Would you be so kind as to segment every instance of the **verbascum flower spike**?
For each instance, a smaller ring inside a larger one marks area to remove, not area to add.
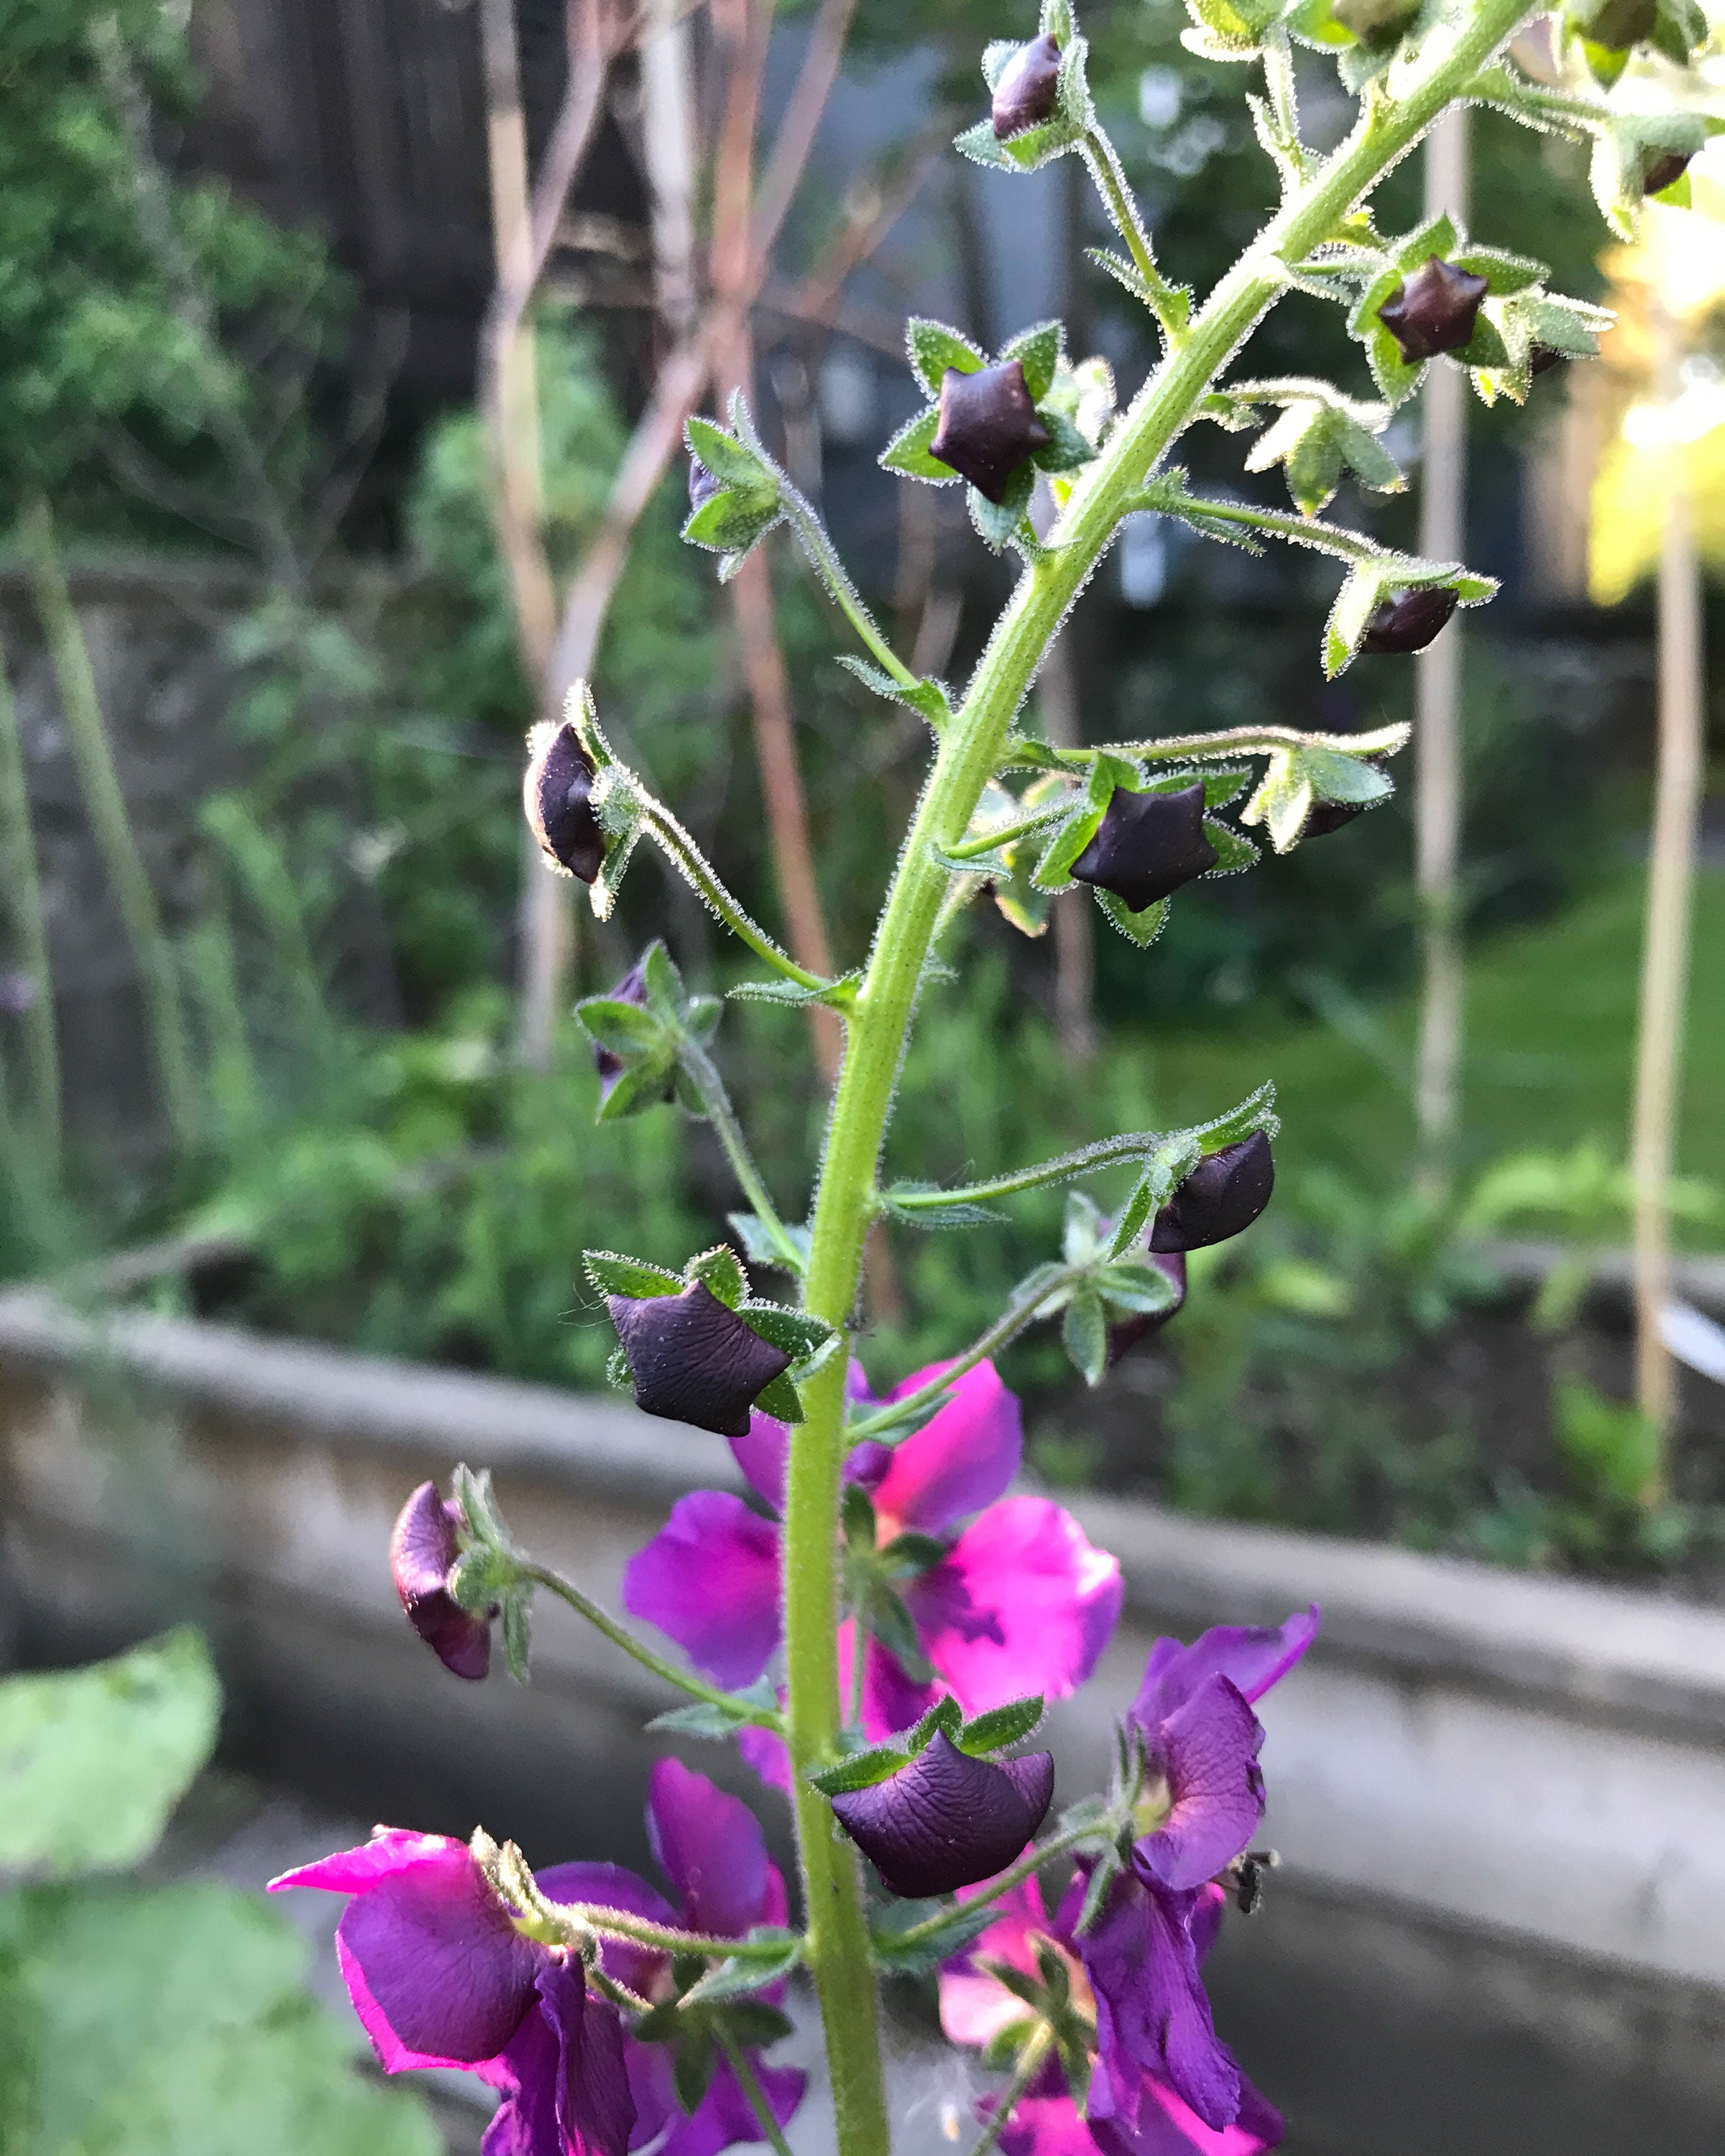
[[[490,1620],[462,1608],[449,1589],[449,1578],[459,1557],[459,1507],[442,1500],[434,1484],[428,1480],[413,1491],[397,1518],[390,1543],[391,1570],[396,1589],[411,1625],[454,1674],[470,1680],[482,1680],[489,1672],[491,1640]]]

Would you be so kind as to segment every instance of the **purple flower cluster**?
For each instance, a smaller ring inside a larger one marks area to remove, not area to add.
[[[483,2143],[483,2156],[619,2156],[652,2146],[657,2156],[709,2156],[760,2138],[760,2126],[728,2061],[718,2059],[698,2104],[685,2116],[678,2106],[670,2051],[627,2035],[616,2005],[592,1993],[578,1955],[538,1941],[495,1893],[468,1845],[445,1837],[382,1829],[369,1843],[281,1876],[270,1888],[316,1887],[351,1896],[336,1933],[339,1964],[354,2006],[386,2073],[435,2066],[470,2070],[504,2096]],[[599,1907],[657,1924],[729,1938],[786,1920],[785,1885],[746,1805],[669,1758],[652,1772],[647,1819],[653,1853],[679,1898],[675,1907],[629,1869],[603,1862],[562,1864],[537,1873],[536,1885],[547,1901]],[[670,1959],[655,1948],[607,1938],[599,1958],[602,1971],[650,2003],[674,1995]],[[756,2078],[781,2124],[791,2118],[803,2096],[804,2076],[747,2056]],[[775,2004],[782,1986],[755,1995]]]
[[[1091,1546],[1070,1514],[1045,1498],[1004,1495],[1019,1467],[1024,1442],[1019,1405],[989,1363],[963,1375],[932,1419],[894,1449],[866,1441],[852,1450],[844,1475],[870,1496],[882,1552],[906,1534],[929,1538],[940,1553],[903,1587],[902,1598],[933,1681],[912,1674],[877,1635],[865,1640],[862,1728],[875,1740],[911,1727],[945,1690],[970,1717],[1028,1694],[1065,1697],[1087,1679],[1111,1635],[1122,1599],[1118,1560]],[[764,1676],[782,1640],[780,1528],[791,1433],[758,1413],[731,1448],[751,1488],[773,1517],[727,1492],[696,1492],[677,1502],[665,1528],[633,1559],[624,1578],[624,1605],[676,1641],[704,1673],[732,1687]],[[768,1780],[789,1787],[783,1748],[767,1732],[746,1731],[740,1742],[752,1762]],[[888,1400],[906,1397],[939,1373],[939,1365],[910,1376]],[[840,1628],[840,1668],[853,1666],[854,1619]],[[855,1396],[873,1404],[855,1378]]]

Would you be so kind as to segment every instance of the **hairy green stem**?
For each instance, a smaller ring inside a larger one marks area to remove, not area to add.
[[[778,2156],[791,2156],[790,2148],[777,2118],[768,2102],[748,2056],[721,2019],[714,2023],[715,2033],[737,2079],[762,2128],[763,2137]]]
[[[997,2146],[1019,2103],[1035,2083],[1053,2048],[1053,2035],[1045,2024],[1038,2027],[1024,2046],[1009,2084],[998,2101],[983,2133],[969,2153],[969,2156],[986,2156]]]
[[[800,966],[752,918],[728,890],[683,825],[630,774],[630,789],[642,810],[642,824],[718,918],[734,935],[782,975],[805,988],[819,993],[837,984]]]
[[[552,1591],[608,1639],[645,1668],[694,1698],[722,1708],[742,1724],[777,1732],[781,1726],[781,1715],[773,1707],[753,1706],[660,1655],[636,1637],[577,1586],[548,1568],[523,1561],[517,1566],[518,1576]]]
[[[1183,316],[1173,290],[1160,272],[1111,141],[1099,130],[1092,129],[1084,137],[1083,155],[1117,228],[1125,242],[1147,290],[1153,311],[1171,346],[1184,335]]]
[[[3,861],[8,905],[31,996],[22,1016],[25,1054],[30,1073],[30,1118],[45,1180],[51,1183],[59,1177],[62,1142],[59,1055],[52,978],[46,939],[42,892],[18,721],[3,650],[0,650],[0,861]]]
[[[624,1940],[674,1955],[696,1955],[711,1958],[776,1962],[783,1958],[788,1943],[785,1938],[759,1940],[730,1938],[658,1924],[603,1904],[547,1902],[546,1907],[576,1932],[584,1930],[600,1937]]]
[[[886,674],[901,688],[913,689],[920,685],[917,675],[900,660],[878,629],[814,509],[796,489],[783,482],[780,498],[787,516],[810,562],[860,639]]]
[[[701,1099],[705,1114],[721,1141],[742,1190],[788,1267],[800,1275],[803,1259],[783,1224],[753,1158],[720,1072],[701,1045],[685,1037],[679,1043],[678,1058]]]
[[[851,1422],[846,1430],[850,1443],[889,1432],[940,1400],[968,1372],[1009,1343],[1063,1290],[1084,1270],[1083,1267],[1048,1266],[1031,1276],[1034,1285],[1022,1287],[999,1317],[965,1349],[942,1366],[939,1376],[872,1414]]]
[[[177,1144],[186,1151],[195,1142],[200,1122],[199,1098],[174,955],[164,927],[160,907],[135,838],[105,726],[95,676],[45,500],[39,496],[26,505],[19,526],[31,573],[34,600],[53,657],[64,719],[90,820],[116,893],[139,976],[165,1109]]]
[[[957,1205],[980,1204],[1046,1185],[1065,1182],[1130,1162],[1146,1160],[1168,1140],[1169,1133],[1127,1133],[1079,1148],[1050,1160],[981,1183],[936,1190],[896,1190],[887,1193],[893,1213],[931,1212]]]
[[[865,1238],[876,1208],[875,1178],[911,1019],[949,876],[933,853],[961,842],[1055,633],[1137,493],[1241,343],[1286,286],[1286,270],[1328,239],[1376,179],[1408,149],[1529,10],[1526,0],[1484,0],[1464,25],[1435,27],[1399,104],[1369,100],[1353,133],[1286,204],[1216,290],[1124,416],[1103,454],[1081,475],[1048,542],[1022,578],[942,740],[881,915],[867,970],[853,1007],[847,1050],[836,1088],[814,1219],[804,1302],[812,1312],[848,1332],[859,1293]],[[806,1420],[792,1441],[785,1513],[784,1603],[789,1699],[787,1720],[809,1926],[809,1958],[819,1995],[834,2098],[839,2156],[882,2156],[889,2143],[875,1999],[856,1856],[834,1837],[829,1806],[805,1778],[834,1755],[841,1715],[837,1652],[837,1522],[845,1450],[845,1358],[839,1354],[803,1389]]]
[[[1093,1821],[1086,1825],[1067,1829],[1026,1851],[1012,1866],[995,1877],[963,1905],[967,1911],[1004,1897],[1050,1862],[1097,1835],[1098,1825]],[[938,1938],[953,1912],[944,1910],[906,1930],[892,1935],[891,1944],[896,1953]]]
[[[1273,726],[1243,727],[1228,732],[1101,744],[1085,752],[1091,756],[1111,755],[1125,759],[1164,760],[1271,753],[1281,749],[1324,749],[1364,757],[1395,752],[1405,745],[1410,729],[1405,722],[1398,722],[1367,732],[1338,735]]]

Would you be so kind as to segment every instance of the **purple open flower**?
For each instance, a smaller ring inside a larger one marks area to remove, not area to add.
[[[679,1293],[640,1297],[615,1294],[607,1296],[608,1308],[628,1362],[637,1404],[644,1411],[734,1438],[747,1434],[752,1404],[772,1381],[790,1368],[792,1357],[764,1339],[698,1280]]]
[[[434,1484],[428,1480],[413,1491],[397,1518],[390,1543],[391,1569],[396,1588],[410,1624],[452,1672],[468,1680],[482,1680],[488,1673],[490,1654],[490,1620],[461,1607],[449,1589],[449,1578],[459,1555],[459,1507],[441,1500]]]
[[[760,2125],[727,2061],[721,2061],[694,2112],[680,2113],[668,2051],[626,2035],[616,2008],[588,1993],[578,1958],[526,1937],[465,1845],[444,1837],[382,1830],[369,1844],[281,1876],[270,1890],[311,1886],[352,1896],[336,1931],[337,1958],[352,1999],[386,2073],[430,2066],[466,2068],[505,2094],[483,2144],[483,2156],[617,2156],[654,2144],[656,2156],[708,2156],[760,2138]],[[672,1760],[656,1765],[649,1785],[648,1825],[654,1852],[679,1898],[675,1907],[630,1871],[609,1864],[558,1865],[536,1876],[547,1899],[618,1909],[649,1921],[727,1938],[786,1920],[783,1878],[768,1858],[759,1825],[742,1804]],[[600,1957],[606,1973],[649,2001],[671,1996],[669,1957],[632,1943],[606,1940]],[[806,2085],[801,2072],[767,2067],[752,2051],[749,2063],[781,2124],[794,2113]]]
[[[833,1810],[851,1837],[871,1860],[889,1892],[909,1900],[941,1895],[993,1876],[1014,1861],[1033,1838],[1047,1812],[1054,1787],[1054,1759],[1046,1751],[998,1762],[964,1753],[939,1729],[926,1748],[886,1779],[832,1798]]]
[[[1164,2073],[1133,2053],[1121,2058],[1122,2078],[1132,2077],[1129,2102],[1122,2104],[1108,2073],[1098,2066],[1082,2117],[1054,2060],[1018,2107],[1000,2144],[1014,2156],[1258,2156],[1281,2143],[1283,2122],[1232,2064],[1235,2116],[1220,2128],[1206,2124]],[[1081,1907],[1085,1882],[1081,1875],[1052,1916],[1036,1880],[1028,1881],[1000,1900],[995,1922],[941,1972],[940,2002],[942,2028],[952,2042],[981,2048],[1025,2020],[1026,2005],[993,1973],[997,1964],[1039,1979],[1039,1953],[1052,1948],[1065,1966],[1072,2007],[1080,2017],[1095,2023],[1099,2051],[1106,2023],[1110,2045],[1117,2047],[1117,2018],[1092,1988],[1088,1960],[1072,1930]],[[1219,1888],[1192,1897],[1188,1928],[1193,1979],[1219,1928],[1224,1897]]]
[[[504,2092],[505,2100],[485,2136],[485,2156],[626,2155],[637,2122],[617,2009],[588,1994],[578,1958],[523,1936],[465,1845],[444,1837],[384,1830],[368,1844],[290,1872],[270,1882],[270,1891],[310,1886],[352,1896],[336,1930],[337,1958],[352,2002],[386,2073],[425,2066],[464,2067]]]
[[[1018,1403],[986,1362],[964,1375],[931,1420],[892,1450],[869,1442],[854,1449],[845,1476],[870,1492],[880,1548],[909,1531],[945,1544],[944,1554],[901,1589],[924,1657],[968,1717],[1029,1693],[1065,1697],[1089,1676],[1112,1633],[1122,1596],[1117,1559],[1091,1546],[1071,1515],[1044,1498],[1002,1496],[1019,1466],[1023,1436]],[[734,1687],[765,1675],[781,1642],[778,1527],[737,1496],[701,1491],[678,1502],[665,1529],[632,1559],[624,1578],[624,1606],[674,1639],[703,1671]],[[910,1727],[932,1702],[937,1688],[910,1676],[878,1638],[867,1642],[862,1727],[875,1739]],[[783,1425],[757,1413],[732,1448],[752,1489],[776,1514],[782,1506],[790,1435]],[[788,1786],[782,1748],[765,1732],[747,1732],[744,1752],[768,1778]],[[850,1623],[840,1629],[843,1667],[852,1667]],[[893,1397],[917,1389],[934,1373],[915,1373]]]

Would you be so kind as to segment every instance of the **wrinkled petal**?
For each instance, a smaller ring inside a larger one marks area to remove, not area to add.
[[[1019,1465],[1024,1441],[1019,1400],[1005,1387],[991,1362],[984,1362],[961,1377],[937,1414],[897,1446],[873,1495],[884,1540],[904,1528],[937,1535],[993,1502],[1009,1486]],[[937,1364],[912,1374],[889,1397],[894,1401],[917,1389],[947,1366]]]
[[[656,1762],[650,1776],[648,1814],[649,1839],[656,1861],[681,1897],[686,1928],[723,1937],[742,1937],[762,1917],[772,1871],[761,1827],[746,1804],[672,1758]]]
[[[353,2004],[386,2072],[432,2064],[471,2066],[498,2057],[532,2007],[536,1979],[547,1951],[518,1933],[465,1845],[446,1838],[393,1832],[274,1880],[271,1891],[301,1885],[352,1894],[336,1930],[337,1958]]]
[[[660,2156],[712,2156],[733,2145],[761,2142],[764,2138],[759,2123],[727,2061],[719,2061],[708,2089],[695,2112],[675,2124]],[[772,2113],[782,2126],[787,2124],[800,2104],[806,2088],[806,2076],[796,2069],[768,2067],[761,2062],[757,2053],[749,2053],[749,2060]]]
[[[1068,1696],[1089,1677],[1110,1639],[1121,1608],[1122,1590],[1118,1559],[1090,1544],[1073,1516],[1046,1499],[1019,1496],[993,1504],[963,1533],[947,1558],[907,1589],[906,1597],[929,1660],[969,1717],[1037,1691],[1051,1699]]]
[[[696,1491],[677,1501],[665,1528],[631,1559],[624,1575],[623,1603],[630,1614],[650,1622],[683,1648],[697,1666],[726,1687],[746,1686],[762,1676],[780,1642],[779,1529],[750,1510],[741,1498],[723,1492]]]
[[[1163,1825],[1135,1845],[1134,1862],[1143,1876],[1176,1892],[1199,1888],[1245,1851],[1260,1823],[1264,1803],[1263,1780],[1256,1759],[1264,1738],[1262,1726],[1237,1688],[1225,1677],[1214,1676],[1161,1727],[1153,1746],[1153,1763],[1167,1781],[1172,1802]]]
[[[428,1480],[413,1491],[395,1522],[390,1544],[391,1572],[403,1608],[414,1630],[454,1674],[470,1680],[483,1679],[489,1671],[491,1629],[487,1618],[463,1609],[448,1590],[448,1577],[459,1554],[457,1536],[458,1508],[442,1501],[434,1484]]]
[[[624,2032],[618,2010],[608,2001],[588,1998],[580,1964],[557,1959],[542,1969],[536,1982],[542,2017],[555,2033],[558,2056],[555,2099],[555,2121],[572,2148],[587,2156],[626,2156],[636,2113],[625,2066]]]
[[[870,1857],[890,1892],[910,1900],[942,1894],[994,1876],[1022,1853],[1045,1816],[1054,1789],[1052,1755],[1040,1753],[1004,1765],[962,1753],[938,1732],[926,1749],[886,1780],[833,1798],[833,1810],[845,1830]]]
[[[678,1912],[660,1893],[626,1867],[604,1862],[576,1862],[549,1867],[536,1873],[536,1883],[549,1900],[562,1904],[585,1903],[616,1909],[655,1923],[675,1928],[679,1922]],[[641,1995],[652,1996],[666,1965],[665,1955],[627,1941],[607,1938],[601,1943],[600,1961],[606,1973]]]
[[[1230,1897],[1226,1890],[1219,1885],[1209,1882],[1198,1890],[1189,1926],[1196,1958],[1200,1966],[1206,1960],[1219,1936]]]
[[[698,1280],[680,1292],[640,1298],[611,1294],[606,1304],[626,1356],[638,1405],[644,1412],[732,1437],[747,1435],[752,1403],[773,1380],[790,1368],[792,1358],[757,1333]]]
[[[481,2143],[481,2156],[567,2156],[556,2112],[560,2057],[557,2036],[542,2013],[530,2013],[503,2054],[505,2097],[489,2124]]]
[[[751,1413],[748,1430],[727,1440],[734,1459],[752,1488],[778,1514],[783,1514],[791,1435],[786,1425],[756,1409]]]
[[[1199,1977],[1189,1922],[1198,1898],[1127,1882],[1118,1887],[1102,1918],[1079,1945],[1096,2002],[1099,2056],[1089,2092],[1089,2115],[1136,2126],[1142,2113],[1146,2075],[1166,2080],[1205,2124],[1218,2131],[1235,2123],[1241,2102],[1239,2067],[1214,2032],[1209,2002]]]
[[[639,2150],[651,2148],[680,2112],[675,2099],[672,2056],[665,2046],[629,2041],[625,2045],[625,2063],[637,2119],[630,2140],[630,2148]]]
[[[1148,1730],[1168,1717],[1212,1676],[1226,1676],[1249,1702],[1255,1702],[1294,1667],[1315,1640],[1321,1620],[1317,1604],[1293,1614],[1279,1628],[1214,1626],[1189,1645],[1171,1637],[1158,1640],[1151,1651],[1143,1682],[1132,1711],[1132,1718]]]

